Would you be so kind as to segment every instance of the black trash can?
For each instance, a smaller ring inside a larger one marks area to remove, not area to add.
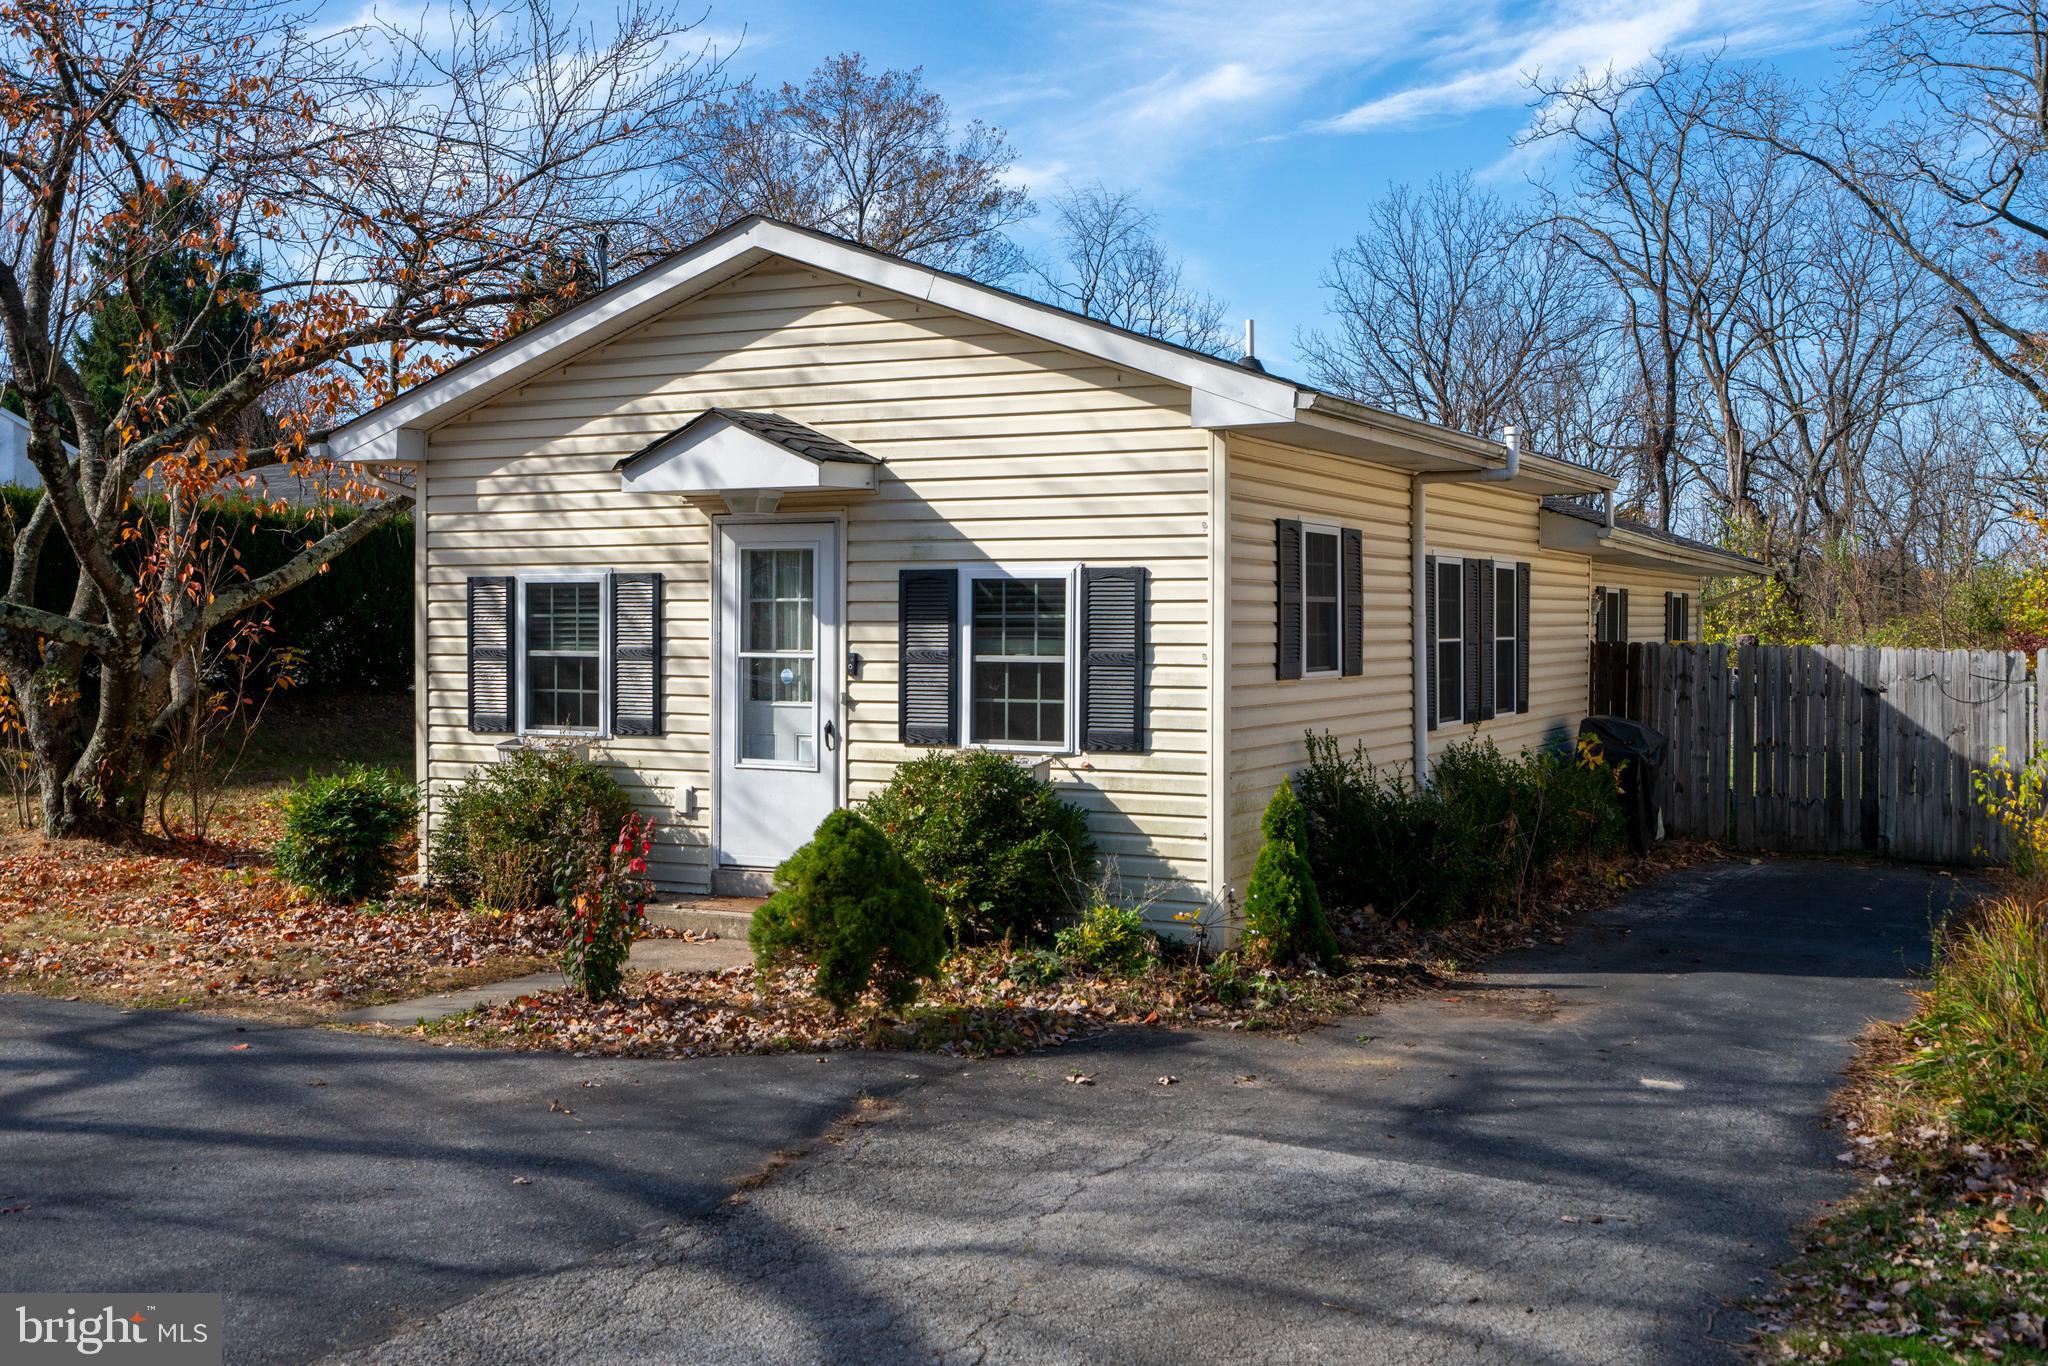
[[[1604,758],[1618,767],[1630,843],[1636,853],[1646,853],[1662,831],[1662,820],[1656,797],[1661,770],[1668,757],[1670,745],[1666,735],[1645,724],[1614,715],[1587,716],[1581,731],[1597,740]]]

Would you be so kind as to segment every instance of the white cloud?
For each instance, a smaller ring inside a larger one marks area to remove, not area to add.
[[[1726,46],[1737,57],[1755,57],[1783,47],[1819,42],[1834,31],[1856,0],[1743,0],[1708,6],[1697,0],[1583,0],[1569,5],[1542,5],[1518,25],[1505,10],[1487,14],[1479,42],[1452,43],[1446,34],[1431,43],[1438,75],[1372,97],[1334,116],[1309,121],[1310,132],[1359,133],[1414,126],[1483,109],[1513,107],[1529,101],[1528,79],[1537,73],[1561,78],[1583,69],[1595,72],[1636,66],[1658,51]]]

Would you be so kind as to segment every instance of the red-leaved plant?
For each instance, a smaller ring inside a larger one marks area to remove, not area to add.
[[[618,998],[631,945],[644,924],[645,905],[654,888],[645,874],[656,823],[630,813],[606,848],[602,831],[593,821],[592,838],[557,870],[557,895],[564,914],[563,971],[570,985],[595,1003]]]

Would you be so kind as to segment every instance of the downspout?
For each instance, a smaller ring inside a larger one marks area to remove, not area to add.
[[[1436,645],[1427,638],[1426,601],[1426,491],[1429,485],[1459,483],[1475,484],[1508,482],[1519,474],[1521,452],[1518,429],[1511,425],[1502,430],[1507,462],[1500,468],[1482,471],[1432,471],[1413,474],[1410,484],[1410,546],[1413,689],[1412,704],[1412,772],[1418,785],[1428,781],[1428,660]]]

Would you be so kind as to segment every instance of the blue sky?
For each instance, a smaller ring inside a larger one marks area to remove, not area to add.
[[[1867,14],[1860,0],[1566,0],[1538,4],[1493,0],[1152,0],[1029,0],[871,4],[827,0],[715,0],[702,30],[730,49],[734,72],[797,81],[826,54],[857,49],[875,66],[924,66],[927,80],[961,114],[1003,125],[1021,154],[1020,171],[1035,190],[1055,190],[1064,177],[1138,188],[1195,282],[1225,299],[1232,317],[1258,319],[1261,354],[1282,369],[1293,367],[1295,329],[1318,323],[1324,303],[1316,280],[1331,251],[1355,232],[1366,205],[1392,183],[1468,167],[1511,193],[1544,168],[1513,143],[1529,116],[1525,74],[1632,65],[1656,49],[1725,49],[1733,59],[1770,59],[1806,80],[1825,77]]]

